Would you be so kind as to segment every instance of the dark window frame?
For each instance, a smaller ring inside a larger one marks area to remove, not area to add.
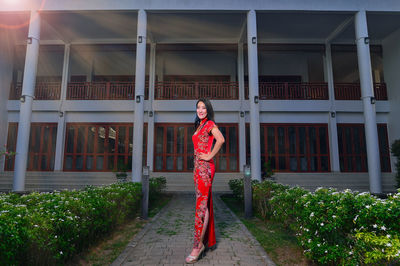
[[[66,126],[63,166],[63,171],[68,172],[74,171],[85,172],[110,172],[116,170],[119,158],[123,157],[124,164],[128,166],[127,170],[131,170],[133,152],[129,145],[133,145],[133,138],[131,143],[130,142],[131,133],[133,137],[133,123],[96,123],[74,122],[72,123],[67,123]],[[145,123],[143,129],[144,133],[143,138],[143,165],[146,165],[147,161],[147,123]],[[95,132],[93,142],[93,152],[88,152],[88,132],[91,127],[95,127]],[[99,144],[98,139],[100,126],[105,128],[104,147],[103,152],[99,152]],[[125,127],[124,152],[119,152],[118,139],[121,131],[120,130],[121,127]],[[82,144],[82,152],[77,152],[78,140],[78,133],[79,127],[84,128],[84,138]],[[72,152],[68,151],[69,134],[68,131],[72,127],[74,127],[73,143]],[[114,147],[110,146],[110,127],[116,127]],[[97,157],[103,157],[103,165],[101,170],[97,168]],[[68,155],[72,157],[72,163],[71,168],[66,169],[66,163]],[[91,169],[87,169],[87,160],[89,156],[93,157],[93,161]],[[77,157],[82,155],[82,169],[77,168]],[[109,157],[114,157],[110,167],[109,163]]]
[[[341,172],[368,172],[368,164],[366,146],[365,133],[365,129],[364,124],[360,123],[337,123],[338,136],[339,156],[340,168]],[[391,172],[390,151],[388,144],[388,137],[387,124],[383,123],[377,123],[378,133],[378,141],[380,152],[379,157],[380,155],[381,172]],[[356,147],[356,143],[354,133],[355,129],[359,130],[358,131],[358,138],[360,142],[358,144],[360,145],[359,149],[361,151],[357,154]],[[361,166],[359,170],[357,170],[357,162],[356,164],[357,157],[360,157]],[[346,134],[345,129],[350,130],[350,140],[346,139]],[[387,147],[381,147],[382,143],[381,143],[383,139],[387,145]],[[346,148],[349,143],[351,144],[350,148],[352,152],[348,152],[348,148]],[[386,160],[386,164],[387,168],[383,169],[384,165],[382,160]],[[381,130],[383,130],[384,136],[379,135]],[[351,165],[348,164],[351,160]],[[384,151],[381,149],[384,148]]]
[[[27,167],[27,171],[41,171],[45,172],[54,171],[55,155],[58,123],[48,123],[42,122],[38,123],[34,122],[31,123],[29,144],[28,150]],[[18,131],[18,122],[9,122],[8,128],[7,149],[15,152],[16,150]],[[14,171],[15,161],[15,155],[10,157],[6,158],[4,168],[5,171]],[[39,139],[38,151],[34,151],[36,143],[31,140],[36,138],[36,128],[39,127],[40,134]],[[49,128],[49,135],[45,139],[45,127]],[[46,167],[42,167],[42,160],[45,160]],[[35,157],[37,160],[35,164]],[[53,134],[54,130],[56,132]],[[12,138],[13,135],[15,139]]]
[[[309,173],[322,173],[331,171],[330,160],[331,162],[330,154],[328,125],[324,123],[260,123],[260,146],[264,142],[264,152],[261,152],[261,163],[262,171],[264,171],[264,167],[263,162],[267,162],[270,155],[268,152],[269,145],[268,140],[268,128],[274,128],[274,148],[275,152],[271,153],[271,157],[273,157],[273,163],[270,164],[274,172],[286,172]],[[250,164],[250,138],[249,133],[250,127],[248,123],[246,123],[246,163]],[[289,128],[294,128],[296,133],[295,145],[296,149],[295,153],[290,152]],[[300,152],[300,147],[299,128],[305,128],[306,143],[304,147],[305,151],[303,155]],[[278,128],[283,128],[284,132],[284,141],[283,146],[284,150],[283,154],[279,152],[279,143]],[[314,128],[316,136],[315,141],[315,152],[311,154],[310,147],[310,128]],[[325,129],[325,135],[326,153],[321,153],[321,140],[319,137],[320,134],[319,129],[321,128]],[[307,161],[307,170],[301,170],[301,165],[300,158],[305,157]],[[290,158],[296,158],[296,164],[297,170],[290,170]],[[316,171],[311,170],[311,159],[312,157],[316,158]],[[284,168],[280,170],[279,163],[280,157],[284,159]],[[322,160],[326,156],[326,170],[323,169]],[[261,134],[262,127],[265,135]]]
[[[189,136],[189,127],[194,132],[193,123],[156,123],[154,129],[154,151],[153,160],[154,164],[153,169],[154,172],[192,172],[193,168],[188,168],[188,160],[193,160],[193,153],[189,153],[188,140],[190,137],[190,143],[192,142],[191,139],[192,135]],[[225,142],[223,145],[225,145],[225,154],[220,150],[214,158],[216,172],[239,172],[239,145],[238,124],[232,123],[217,123],[218,128],[226,127],[226,131]],[[174,127],[174,138],[173,143],[177,143],[177,130],[180,126],[185,128],[184,140],[184,154],[177,153],[177,148],[175,144],[173,153],[166,153],[167,149],[167,127]],[[229,146],[230,139],[229,134],[229,128],[231,127],[235,128],[236,132],[236,142],[235,144],[237,148],[235,154],[230,153]],[[157,128],[163,127],[163,141],[162,152],[157,153]],[[178,171],[177,167],[177,157],[181,157],[179,156],[183,156],[183,169]],[[227,161],[227,166],[226,170],[220,170],[220,162],[222,157],[225,157]],[[173,165],[172,169],[168,170],[167,167],[167,156],[173,156]],[[230,157],[236,156],[236,166],[235,164],[236,171],[231,170],[230,163]],[[156,166],[156,161],[158,156],[162,156],[162,168],[157,170]]]

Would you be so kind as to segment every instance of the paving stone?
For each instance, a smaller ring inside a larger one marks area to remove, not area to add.
[[[175,265],[190,265],[185,263],[185,257],[191,252],[193,241],[195,194],[175,194],[169,204],[147,223],[128,245],[118,258],[114,261],[112,265],[166,265],[170,266]],[[195,265],[275,265],[251,234],[247,230],[237,217],[227,208],[218,195],[213,194],[217,247],[214,251],[209,250],[205,254]]]

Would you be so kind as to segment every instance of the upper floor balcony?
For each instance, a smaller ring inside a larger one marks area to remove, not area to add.
[[[315,83],[293,82],[259,82],[259,99],[262,100],[327,100],[329,99],[327,83]],[[245,86],[245,98],[249,100],[249,92],[248,83]]]
[[[69,100],[133,100],[135,96],[135,83],[127,81],[108,81],[104,82],[69,82],[67,88],[67,92],[66,99]],[[146,82],[145,89],[145,99],[148,99],[149,91],[148,82]]]
[[[54,81],[54,82],[49,81],[47,82],[36,82],[35,91],[34,96],[35,100],[58,100],[60,99],[61,89],[61,82]],[[22,92],[22,82],[18,82],[16,83],[12,83],[10,89],[9,100],[19,100],[21,96]]]
[[[209,98],[215,100],[239,100],[239,86],[238,82],[223,81],[160,81],[155,83],[154,90],[154,100],[187,100],[203,98]],[[133,100],[135,96],[135,83],[132,81],[98,81],[96,82],[69,82],[67,86],[66,99],[69,100]],[[328,100],[329,98],[327,83],[299,82],[259,82],[259,96],[260,100]],[[61,82],[37,82],[35,89],[35,100],[59,100],[61,92]],[[335,100],[361,100],[361,89],[359,83],[335,83],[334,87],[335,91]],[[374,93],[376,100],[388,100],[386,85],[385,83],[374,83]],[[17,100],[21,97],[22,87],[22,83],[19,82],[11,85],[9,100]],[[149,99],[149,84],[147,80],[145,87],[145,99]],[[245,88],[245,99],[249,99],[249,89],[246,81]]]
[[[70,45],[69,61],[64,59],[65,54],[64,47],[47,45],[43,45],[40,49],[35,92],[35,100],[58,100],[62,98],[68,100],[135,100],[135,66],[136,58],[134,45],[128,44],[94,44],[92,45]],[[153,55],[155,59],[150,67],[149,58],[145,65],[145,99],[149,99],[149,90],[154,100],[191,100],[205,97],[216,100],[239,100],[243,92],[245,100],[249,98],[248,71],[246,52],[243,51],[244,59],[239,63],[238,47],[234,45],[197,45],[165,44],[156,46],[157,50]],[[361,91],[355,46],[343,45],[332,46],[332,65],[334,84],[334,96],[329,94],[323,54],[325,50],[324,46],[317,45],[284,44],[278,45],[264,44],[259,47],[258,55],[259,69],[259,100],[329,100],[330,96],[336,100],[361,100]],[[381,46],[371,46],[371,57],[375,99],[380,100],[387,100],[387,91],[383,73]],[[21,96],[24,65],[24,46],[17,46],[9,100],[17,100]],[[239,86],[239,75],[243,75],[244,89]],[[154,76],[154,85],[149,83],[151,68]],[[61,82],[62,78],[67,79],[66,87],[62,89]],[[239,74],[239,64],[243,67],[243,74]]]
[[[204,81],[200,82],[196,81],[193,82],[189,81],[184,82],[178,81],[177,82],[171,81],[164,82],[157,82],[155,85],[155,100],[184,100],[204,98],[223,100],[235,100],[239,99],[239,89],[238,82],[227,82],[209,81],[211,82]]]
[[[335,99],[338,100],[360,100],[361,98],[361,91],[360,84],[358,83],[338,83],[336,84],[335,85]],[[388,100],[386,84],[384,83],[375,83],[373,84],[374,88],[374,96],[376,100]]]

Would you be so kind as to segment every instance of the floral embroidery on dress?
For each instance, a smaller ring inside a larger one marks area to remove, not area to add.
[[[207,229],[208,229],[210,236],[205,235],[205,239],[207,238],[209,246],[215,245],[215,235],[212,206],[211,187],[215,170],[214,162],[211,158],[210,162],[198,159],[198,155],[201,153],[208,154],[211,150],[212,144],[214,139],[213,135],[209,134],[212,128],[216,126],[213,121],[210,120],[203,123],[198,130],[192,137],[194,148],[194,177],[196,196],[195,226],[194,235],[194,242],[193,247],[197,248],[200,242],[201,236],[203,230],[204,218],[208,207],[209,209],[209,221]]]

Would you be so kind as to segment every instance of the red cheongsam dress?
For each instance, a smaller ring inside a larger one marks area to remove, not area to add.
[[[196,197],[195,223],[194,240],[193,248],[197,248],[200,242],[201,238],[206,210],[208,207],[209,213],[209,219],[207,228],[204,236],[203,243],[208,245],[209,248],[216,244],[212,197],[212,183],[215,172],[215,167],[213,159],[206,161],[198,159],[198,155],[201,153],[209,154],[211,150],[214,138],[210,131],[216,126],[214,122],[205,118],[201,122],[196,133],[191,137],[194,145],[194,178]]]

